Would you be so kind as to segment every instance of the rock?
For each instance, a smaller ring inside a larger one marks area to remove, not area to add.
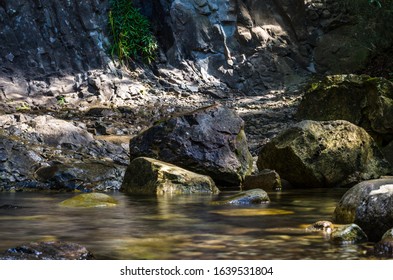
[[[369,238],[370,241],[379,241],[384,233],[389,229],[393,227],[393,179],[376,179],[362,182],[356,185],[346,192],[339,202],[334,212],[334,219],[336,223],[355,223],[363,229]]]
[[[297,187],[326,187],[345,186],[369,179],[376,178],[391,172],[391,167],[383,157],[378,147],[365,130],[346,121],[328,121],[324,122],[310,121],[303,121],[285,130],[262,148],[258,156],[257,165],[260,170],[268,168],[276,170],[281,176]]]
[[[83,208],[104,207],[112,207],[117,205],[118,203],[115,199],[110,196],[106,194],[100,193],[84,193],[86,194],[81,194],[63,201],[58,204],[63,207],[78,208]]]
[[[213,205],[247,205],[256,204],[269,203],[270,199],[268,195],[264,190],[260,189],[253,189],[251,190],[243,191],[231,196],[225,198],[221,200],[213,201],[210,203]]]
[[[90,161],[86,160],[85,162],[78,162],[67,164],[56,162],[49,166],[45,166],[38,169],[35,173],[35,177],[38,181],[46,184],[53,190],[64,190],[69,191],[73,190],[88,191],[99,191],[118,190],[121,185],[121,180],[118,179],[124,177],[125,167],[117,165],[107,161]]]
[[[366,75],[354,75],[341,75],[327,76],[322,80],[309,84],[305,91],[305,95],[298,108],[297,117],[301,119],[307,119],[320,121],[333,120],[345,120],[362,127],[379,143],[385,145],[392,140],[393,128],[393,123],[389,120],[393,119],[393,83],[383,78],[372,78]]]
[[[239,186],[244,177],[251,173],[253,159],[248,149],[246,137],[244,131],[244,122],[235,112],[220,105],[213,105],[183,115],[177,116],[161,122],[157,124],[130,140],[130,155],[131,159],[143,156],[154,158],[167,162],[172,163],[197,173],[210,176],[216,183],[224,187],[231,186]]]
[[[330,234],[335,227],[334,226],[332,222],[328,221],[318,221],[308,227],[306,229],[307,232],[316,232],[320,231],[324,232],[328,234]]]
[[[266,190],[280,190],[282,189],[281,180],[279,174],[273,170],[266,169],[261,171],[258,173],[259,174],[246,176],[244,181],[242,185],[242,190],[245,190],[259,188]]]
[[[389,229],[382,237],[381,241],[375,244],[374,249],[374,254],[378,256],[381,256],[391,258],[393,257],[393,229]]]
[[[0,254],[0,260],[91,260],[95,258],[89,250],[83,246],[74,243],[66,242],[33,242],[6,250],[3,254]]]
[[[353,244],[362,243],[367,241],[367,236],[364,232],[358,225],[354,224],[347,224],[349,225],[344,225],[339,227],[332,231],[331,235],[330,240],[332,243],[343,244]]]
[[[36,133],[42,137],[42,141],[47,145],[56,146],[63,144],[69,144],[77,146],[77,147],[86,145],[94,140],[93,136],[84,129],[81,128],[74,125],[69,122],[51,117],[52,116],[39,116],[33,119],[31,124],[32,128]]]
[[[147,194],[160,194],[207,193],[218,193],[219,191],[210,177],[192,172],[168,163],[153,159],[144,157],[140,157],[131,161],[126,171],[121,189],[121,191],[128,193]]]
[[[393,166],[393,142],[392,140],[389,144],[382,148],[382,152],[387,161]]]

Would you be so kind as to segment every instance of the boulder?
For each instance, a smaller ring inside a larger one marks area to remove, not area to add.
[[[389,229],[393,227],[393,179],[376,179],[362,182],[356,185],[346,192],[339,202],[334,212],[334,220],[338,223],[355,223],[363,229],[369,238],[370,241],[379,241],[384,233]]]
[[[103,207],[112,207],[117,205],[118,203],[115,199],[110,196],[106,194],[100,193],[84,193],[86,194],[81,194],[63,201],[59,203],[59,206],[65,207],[76,208],[82,208]]]
[[[130,140],[130,154],[131,160],[138,157],[146,157],[155,158],[187,169],[197,173],[210,176],[216,183],[224,187],[229,186],[239,186],[244,177],[251,173],[253,160],[248,148],[246,137],[244,131],[244,121],[233,111],[221,105],[213,105],[160,122],[137,136]]]
[[[126,171],[121,189],[121,191],[128,193],[145,194],[169,194],[198,193],[218,193],[219,191],[210,177],[192,172],[168,163],[153,159],[144,157],[140,157],[131,161],[131,162]]]
[[[266,190],[280,190],[282,189],[281,180],[279,174],[273,170],[266,169],[261,171],[258,173],[259,174],[246,176],[244,181],[242,184],[242,190],[247,190],[251,189],[260,188]]]
[[[257,165],[259,169],[274,169],[284,178],[288,180],[292,185],[299,187],[326,187],[345,186],[369,179],[376,178],[387,174],[391,171],[391,167],[383,157],[378,147],[365,130],[346,121],[327,121],[323,122],[311,121],[303,121],[294,125],[281,133],[262,148],[258,156]]]
[[[362,243],[367,241],[367,236],[364,232],[358,225],[354,224],[347,224],[349,225],[345,225],[338,227],[332,231],[330,238],[331,243],[344,244],[353,244]]]
[[[321,80],[309,84],[305,91],[304,97],[298,108],[297,117],[301,119],[307,119],[320,121],[333,120],[345,120],[362,127],[380,144],[385,145],[391,141],[393,136],[393,124],[390,119],[393,119],[393,83],[383,78],[375,78],[365,75],[354,75],[340,75],[328,76]]]
[[[270,199],[268,195],[264,190],[260,189],[253,189],[251,190],[243,191],[231,196],[224,198],[224,199],[211,202],[212,205],[247,205],[254,204],[269,203]]]
[[[0,260],[90,260],[94,259],[92,253],[85,247],[78,244],[67,242],[59,242],[33,242],[26,244],[13,248],[8,249],[2,254],[0,254]]]

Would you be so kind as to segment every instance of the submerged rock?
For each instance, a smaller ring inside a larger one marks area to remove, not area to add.
[[[244,191],[231,196],[224,198],[224,199],[211,202],[212,205],[245,205],[254,204],[269,203],[270,199],[268,195],[264,190],[260,189],[254,189],[250,190]]]
[[[66,200],[65,200],[58,204],[63,207],[80,208],[104,207],[109,207],[116,206],[118,203],[115,199],[108,195],[101,193],[89,193],[85,194],[81,194]]]
[[[219,191],[215,185],[214,181],[208,176],[198,174],[171,164],[154,159],[144,157],[140,157],[131,161],[126,171],[121,189],[123,191],[127,193],[148,194],[163,194],[168,193],[172,194],[191,193],[218,193]]]
[[[325,232],[329,234],[330,234],[335,227],[334,226],[332,222],[328,221],[318,221],[306,228],[307,233],[308,232],[316,232],[320,231]]]
[[[358,225],[354,224],[348,224],[350,225],[345,225],[338,227],[334,230],[332,231],[331,235],[330,240],[332,243],[345,244],[355,244],[365,242],[368,240],[367,236],[364,232]]]
[[[393,256],[393,228],[391,229],[389,229],[382,237],[381,241],[378,242],[374,247],[374,254],[378,256],[380,256],[392,258]]]
[[[393,179],[378,179],[359,183],[346,192],[339,202],[334,212],[334,220],[338,223],[355,223],[363,229],[371,241],[379,241],[384,233],[389,229],[393,227]]]
[[[266,168],[275,170],[292,184],[298,187],[328,187],[343,186],[378,177],[391,173],[391,166],[383,157],[378,147],[365,130],[346,121],[326,121],[322,122],[312,121],[303,121],[284,131],[263,147],[258,156],[257,166],[261,170]]]
[[[33,242],[6,250],[3,254],[0,254],[0,260],[90,260],[94,259],[92,253],[85,247],[78,244],[67,242]]]
[[[131,159],[138,157],[149,157],[154,158],[177,165],[197,173],[210,176],[216,183],[225,186],[239,186],[244,177],[251,173],[253,160],[248,148],[246,137],[244,131],[244,122],[234,111],[219,105],[216,105],[207,107],[182,115],[170,119],[157,124],[136,137],[130,140],[130,153]]]

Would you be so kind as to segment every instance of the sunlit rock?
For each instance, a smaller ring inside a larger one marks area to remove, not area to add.
[[[118,203],[115,199],[108,195],[101,193],[84,193],[86,194],[81,194],[66,200],[65,200],[58,204],[63,207],[78,208],[83,208],[104,207],[112,207],[117,205]]]
[[[393,227],[393,179],[380,179],[376,180],[372,180],[359,183],[346,192],[339,202],[334,212],[334,220],[338,223],[355,223],[363,229],[371,241],[379,241],[384,233],[389,229]]]
[[[127,193],[150,194],[166,194],[199,193],[218,193],[219,191],[215,185],[214,181],[208,176],[198,174],[179,167],[174,165],[150,158],[141,157],[132,160],[126,171],[122,186],[120,190]]]
[[[364,180],[377,178],[392,171],[389,164],[383,157],[374,141],[365,130],[346,121],[302,121],[284,131],[263,147],[258,156],[257,166],[260,170],[268,168],[276,170],[282,178],[286,179],[293,185],[297,187],[330,187],[350,185]]]

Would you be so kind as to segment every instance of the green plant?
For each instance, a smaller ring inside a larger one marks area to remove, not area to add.
[[[56,97],[57,100],[57,104],[60,106],[64,106],[67,102],[64,96],[62,95],[60,95]]]
[[[24,103],[24,101],[21,105],[15,108],[17,111],[26,111],[31,110],[31,108],[29,104],[28,103]]]
[[[121,62],[126,62],[130,59],[141,58],[150,64],[156,57],[156,51],[158,47],[157,42],[150,29],[150,24],[147,18],[140,14],[139,10],[133,6],[132,0],[110,0],[111,8],[109,12],[109,18],[110,30],[113,41],[111,48],[111,53],[112,57],[116,55]]]

